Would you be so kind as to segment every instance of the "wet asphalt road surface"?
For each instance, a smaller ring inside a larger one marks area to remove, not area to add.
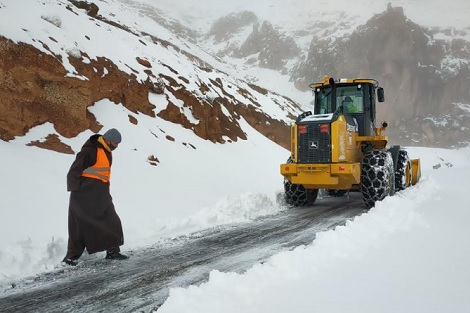
[[[266,216],[247,223],[218,227],[160,243],[148,248],[131,252],[129,260],[121,261],[99,260],[95,259],[82,262],[76,268],[68,267],[60,268],[51,272],[20,281],[12,288],[0,291],[0,312],[153,312],[168,298],[169,289],[173,287],[185,287],[207,281],[210,270],[241,272],[279,252],[292,249],[300,245],[309,244],[315,239],[316,233],[330,229],[342,224],[365,211],[360,193],[351,193],[349,197],[319,199],[313,207],[290,209],[271,216]]]

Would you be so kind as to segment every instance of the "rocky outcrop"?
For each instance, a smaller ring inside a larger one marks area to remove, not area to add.
[[[321,80],[325,74],[336,78],[347,77],[375,78],[386,90],[386,102],[378,106],[378,119],[390,121],[390,125],[400,125],[400,129],[411,129],[416,123],[425,128],[425,117],[429,116],[442,117],[450,112],[452,103],[470,103],[470,92],[468,87],[470,83],[470,44],[458,39],[448,42],[434,40],[430,32],[406,18],[402,8],[389,6],[387,10],[369,20],[366,24],[359,28],[348,38],[341,38],[337,40],[316,38],[312,41],[307,59],[299,63],[293,72],[293,79],[297,82],[308,83],[312,76]],[[423,136],[421,144],[432,145],[446,141],[438,131],[431,136]],[[470,135],[468,129],[463,129],[453,136],[462,140]],[[405,138],[405,134],[393,130],[394,136]],[[409,144],[414,144],[410,139]]]
[[[99,7],[94,3],[90,3],[86,1],[70,0],[69,0],[74,6],[80,9],[84,9],[90,17],[97,17],[99,11]]]
[[[142,84],[136,80],[135,76],[124,73],[106,58],[98,58],[98,60],[85,63],[75,56],[69,56],[70,63],[74,65],[79,74],[88,79],[81,79],[68,76],[59,58],[41,52],[31,46],[23,44],[16,44],[0,36],[0,139],[5,140],[10,140],[17,136],[23,135],[32,127],[48,122],[53,123],[58,133],[66,137],[73,137],[87,128],[97,132],[101,127],[87,108],[99,100],[107,98],[116,103],[122,103],[133,112],[141,112],[152,115],[154,106],[148,102],[148,90],[151,86],[149,82]]]
[[[166,89],[173,94],[175,98],[181,100],[184,104],[191,112],[194,118],[198,120],[198,124],[192,124],[187,118],[180,108],[170,101],[167,108],[158,113],[158,116],[169,121],[180,124],[186,128],[191,129],[200,137],[207,139],[213,142],[224,143],[228,140],[224,138],[230,138],[229,141],[246,140],[246,135],[241,128],[238,121],[242,117],[255,129],[273,141],[286,148],[289,148],[289,133],[288,126],[283,122],[276,120],[261,112],[256,108],[257,104],[254,100],[252,105],[246,105],[242,104],[231,94],[224,92],[224,84],[221,79],[211,80],[211,85],[200,84],[200,89],[202,92],[202,96],[192,93],[187,90],[180,84],[170,77],[164,77],[164,79],[170,82]],[[221,96],[212,98],[205,95],[214,88],[225,93]],[[239,89],[239,93],[248,97],[250,96],[248,91],[244,89]],[[257,86],[257,91],[263,91],[267,93],[263,88]]]
[[[284,35],[274,28],[272,24],[266,20],[261,23],[254,23],[252,32],[234,55],[236,57],[246,57],[257,54],[256,58],[257,62],[260,67],[279,70],[283,68],[286,63],[289,59],[293,58],[299,54],[300,50],[299,48],[293,39]]]
[[[470,105],[458,104],[453,104],[447,114],[439,117],[432,115],[428,115],[424,117],[418,117],[407,120],[397,120],[389,127],[385,133],[392,138],[394,143],[404,145],[424,145],[437,147],[452,148],[466,146],[470,144]]]
[[[249,25],[257,21],[257,16],[253,12],[247,11],[242,11],[240,12],[236,12],[220,18],[214,22],[208,34],[210,36],[214,36],[214,40],[217,44],[226,40],[239,32],[242,27]]]
[[[45,138],[44,142],[39,140],[33,141],[27,144],[27,146],[34,146],[45,149],[52,150],[63,153],[69,154],[73,154],[75,153],[70,146],[63,143],[56,134],[50,134]]]

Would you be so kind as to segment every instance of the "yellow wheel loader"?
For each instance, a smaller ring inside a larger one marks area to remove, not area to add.
[[[341,79],[336,81],[332,78],[326,76],[323,82],[310,84],[315,95],[314,110],[302,113],[291,127],[291,154],[286,163],[280,165],[280,171],[284,178],[284,196],[287,204],[293,206],[308,206],[314,203],[320,189],[325,189],[331,197],[340,197],[351,191],[361,191],[366,208],[374,207],[375,202],[417,183],[421,177],[420,159],[411,160],[406,150],[398,146],[387,147],[388,139],[382,132],[388,127],[386,121],[376,128],[376,99],[380,102],[384,102],[384,91],[375,79]]]

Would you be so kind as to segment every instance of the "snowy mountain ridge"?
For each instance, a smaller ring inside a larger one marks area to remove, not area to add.
[[[244,71],[246,79],[276,90],[284,90],[306,110],[311,109],[311,95],[306,91],[310,83],[321,78],[326,74],[335,77],[354,77],[363,76],[376,78],[385,88],[388,100],[385,107],[379,109],[379,118],[391,122],[390,137],[402,144],[417,144],[445,146],[466,145],[470,127],[466,119],[460,120],[459,116],[466,112],[454,112],[455,103],[470,103],[470,98],[465,87],[469,83],[470,37],[470,27],[463,16],[470,8],[461,2],[445,6],[436,2],[426,3],[426,14],[422,14],[422,4],[409,1],[396,1],[392,3],[361,1],[356,7],[342,6],[343,2],[309,4],[301,1],[289,1],[281,3],[276,2],[253,5],[246,3],[231,7],[227,4],[225,8],[226,15],[221,17],[215,13],[197,16],[185,17],[183,21],[199,31],[191,33],[191,40],[228,64],[234,64]],[[437,125],[429,125],[429,116],[439,119],[450,115],[460,126],[449,131]],[[181,16],[181,11],[190,12],[177,7],[166,7],[162,15]],[[205,7],[216,4],[206,0],[198,7]],[[198,12],[196,5],[191,9]],[[164,7],[165,1],[158,6]]]

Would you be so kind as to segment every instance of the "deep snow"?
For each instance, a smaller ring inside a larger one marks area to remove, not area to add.
[[[257,264],[243,274],[212,272],[209,281],[199,286],[171,290],[169,298],[157,312],[310,312],[314,311],[331,312],[470,312],[470,274],[470,213],[465,191],[470,187],[470,148],[455,150],[424,148],[408,148],[411,157],[421,157],[423,176],[419,184],[382,201],[368,212],[333,230],[320,233],[312,244],[277,254],[263,264]],[[117,106],[115,114],[98,115],[98,104],[92,110],[105,121],[105,129],[120,124],[124,140],[115,153],[112,188],[116,208],[123,221],[126,240],[123,251],[134,250],[172,236],[225,223],[242,222],[263,214],[272,214],[287,209],[275,203],[276,194],[282,190],[282,180],[278,172],[278,164],[285,158],[286,152],[255,132],[249,133],[250,141],[221,145],[206,144],[195,137],[190,141],[198,148],[188,155],[187,147],[165,140],[155,140],[146,128],[127,127],[120,121],[129,113]],[[8,143],[0,142],[2,162],[0,166],[2,198],[0,229],[0,248],[1,288],[8,291],[11,283],[24,276],[56,269],[65,252],[67,201],[65,174],[74,157],[23,145],[52,131],[47,125],[33,129],[27,136]],[[167,152],[156,167],[136,160],[150,145]],[[89,134],[87,133],[66,142],[77,149]],[[205,171],[208,160],[220,170]],[[166,161],[181,154],[181,162]],[[80,259],[102,258],[102,253]],[[182,130],[187,138],[191,138],[190,131]],[[21,169],[10,164],[22,164]],[[227,179],[227,173],[237,179]]]
[[[470,186],[470,149],[452,150],[421,148],[408,149],[412,155],[421,157],[424,176],[419,184],[382,201],[368,212],[335,229],[319,234],[312,244],[277,254],[266,263],[255,265],[244,274],[212,272],[209,281],[199,286],[171,290],[169,298],[157,312],[202,312],[206,313],[217,312],[362,312],[470,312],[470,270],[468,265],[470,261],[470,213],[466,192]]]
[[[191,131],[162,120],[136,114],[140,127],[128,123],[128,114],[135,114],[122,107],[102,101],[89,110],[96,114],[106,128],[116,127],[123,133],[123,141],[115,152],[111,190],[116,208],[122,219],[125,235],[125,250],[157,242],[163,236],[172,236],[214,225],[250,219],[258,215],[276,212],[282,208],[275,204],[275,194],[270,192],[283,185],[277,166],[287,157],[288,152],[273,143],[248,126],[244,125],[250,140],[224,145],[217,145],[201,139]],[[2,160],[0,167],[2,198],[0,229],[0,280],[9,281],[15,277],[32,274],[45,269],[54,268],[65,252],[67,233],[67,219],[68,195],[65,184],[66,173],[75,156],[58,153],[24,145],[32,140],[44,139],[53,130],[52,125],[47,124],[33,129],[25,136],[8,143],[0,141]],[[61,138],[64,143],[69,144],[76,152],[92,133],[88,131],[73,139]],[[157,155],[160,163],[156,167],[146,161],[149,155]],[[163,131],[170,131],[175,138],[174,142],[167,140]],[[115,106],[113,115],[108,106]],[[22,164],[18,168],[11,164]]]
[[[338,228],[320,234],[312,244],[273,256],[268,262],[256,265],[243,274],[212,272],[208,282],[199,286],[172,290],[169,299],[158,312],[330,312],[470,312],[470,232],[468,227],[470,216],[465,192],[470,186],[470,149],[451,150],[410,147],[411,156],[422,158],[423,179],[418,185],[383,201],[369,212]],[[117,127],[123,134],[123,142],[115,153],[112,182],[112,192],[116,208],[123,222],[125,237],[124,252],[146,246],[166,238],[217,225],[248,220],[260,215],[274,214],[286,208],[276,204],[276,196],[283,188],[278,166],[288,157],[288,151],[274,144],[241,121],[249,140],[219,145],[202,140],[190,131],[161,119],[131,112],[122,106],[102,100],[89,109],[105,128]],[[34,140],[42,140],[55,130],[50,123],[33,128],[27,135],[8,142],[0,141],[0,196],[0,292],[11,287],[16,280],[55,269],[64,255],[66,246],[68,194],[65,185],[65,175],[74,157],[24,145]],[[77,27],[81,20],[70,15],[62,16],[57,4],[66,2],[49,0],[32,1],[26,9],[19,0],[0,0],[0,35],[43,47],[39,40],[48,43],[56,53],[67,56],[82,48],[91,57],[106,55],[127,72],[126,63],[138,69],[135,59],[136,54],[152,57],[152,53],[138,45],[139,49],[127,48],[134,41],[121,32],[111,32],[102,25],[94,28]],[[434,1],[396,1],[393,5],[405,4],[405,13],[417,22],[428,20],[430,26],[468,27],[469,4],[465,1],[442,2]],[[132,20],[138,16],[109,0],[101,2],[103,14],[114,13],[129,25],[145,30],[158,29],[161,38],[172,42],[180,40],[147,18]],[[178,55],[158,50],[166,62],[193,77],[197,76]],[[281,93],[287,79],[268,71],[259,71],[259,78]],[[59,138],[77,151],[92,132],[86,131],[75,138]],[[268,7],[257,1],[258,12],[283,19],[274,8],[285,8],[277,2]],[[236,3],[213,2],[214,17]],[[363,1],[360,6],[347,8],[364,13],[364,5],[374,11],[378,1]],[[289,10],[300,9],[297,21],[310,16],[300,0]],[[285,114],[270,103],[263,103],[263,109],[280,118]],[[333,18],[338,14],[331,2],[321,2]],[[212,60],[229,73],[237,75],[237,69]],[[107,46],[103,31],[112,37],[118,46]],[[156,166],[150,165],[147,158],[156,155],[160,161]],[[184,6],[197,16],[194,1]],[[63,24],[58,29],[48,20],[58,18]],[[93,34],[91,43],[84,39],[80,31]],[[129,114],[138,120],[138,126],[128,123]],[[162,104],[158,97],[151,100],[159,110]],[[191,51],[203,58],[203,52],[191,46]],[[209,25],[210,19],[201,20],[201,29]],[[75,76],[74,68],[66,62],[64,66]],[[175,143],[165,139],[166,133],[175,138]],[[103,253],[80,259],[101,258]],[[374,14],[387,6],[384,1]],[[303,99],[305,95],[294,95],[293,99]],[[51,35],[59,42],[51,45]],[[178,11],[190,18],[189,11]],[[285,87],[288,95],[293,93],[292,89]],[[357,21],[366,17],[356,14]]]

